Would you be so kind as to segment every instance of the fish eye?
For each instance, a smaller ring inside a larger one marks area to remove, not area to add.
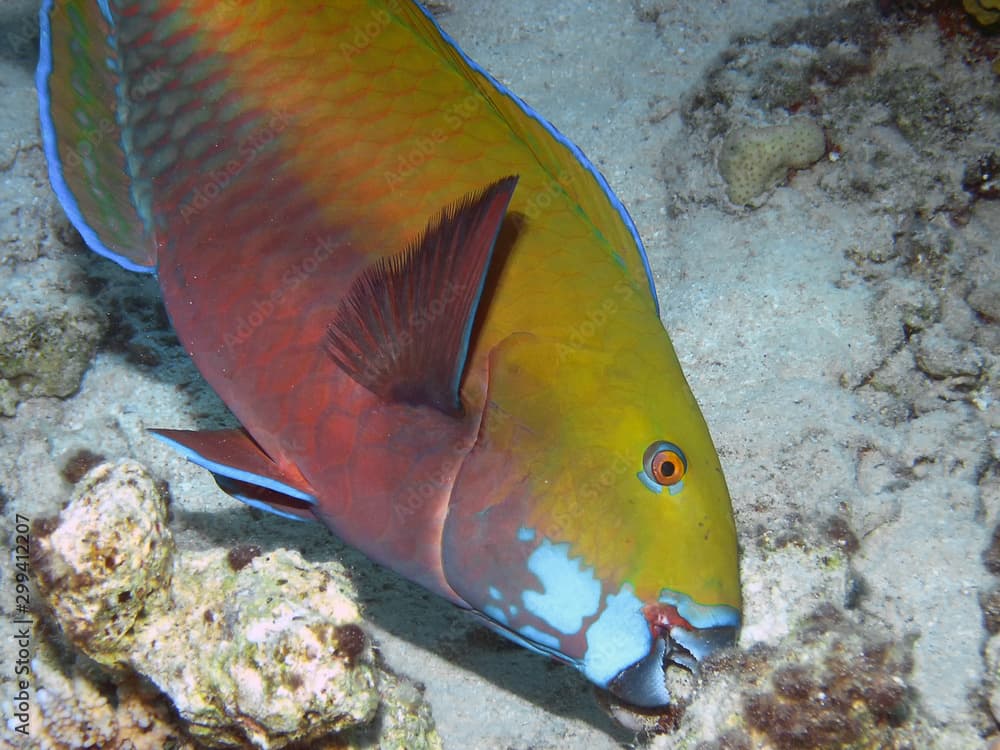
[[[646,449],[643,459],[643,468],[648,479],[660,486],[670,487],[679,484],[683,479],[687,470],[687,462],[682,450],[674,444],[664,441],[656,441]]]

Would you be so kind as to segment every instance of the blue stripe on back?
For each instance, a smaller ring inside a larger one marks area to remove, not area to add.
[[[414,3],[434,25],[445,41],[450,44],[468,65],[482,75],[499,91],[510,99],[527,115],[543,126],[556,140],[567,148],[573,155],[594,177],[634,239],[641,258],[657,314],[660,312],[658,298],[652,272],[646,252],[636,226],[626,208],[612,190],[602,174],[585,155],[578,146],[560,132],[548,121],[517,95],[497,80],[486,70],[467,55],[461,47],[437,22],[433,15],[419,2]]]

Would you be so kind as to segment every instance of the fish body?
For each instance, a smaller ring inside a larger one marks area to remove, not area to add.
[[[663,667],[671,661],[693,669],[706,654],[734,640],[740,617],[737,547],[729,496],[715,449],[662,324],[646,256],[632,221],[603,178],[576,147],[461,52],[420,5],[407,0],[302,2],[46,0],[38,81],[44,142],[55,193],[91,248],[130,269],[156,273],[178,339],[243,428],[212,432],[159,430],[155,433],[214,474],[221,488],[240,500],[290,518],[319,521],[367,555],[466,609],[509,638],[579,668],[593,683],[640,707],[667,704]]]

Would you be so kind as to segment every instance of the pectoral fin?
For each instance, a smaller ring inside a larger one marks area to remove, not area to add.
[[[445,209],[416,242],[400,255],[381,259],[363,272],[355,281],[328,330],[328,351],[336,363],[355,381],[386,401],[429,406],[454,417],[462,413],[459,395],[460,380],[468,351],[470,334],[496,240],[518,178],[511,175]]]

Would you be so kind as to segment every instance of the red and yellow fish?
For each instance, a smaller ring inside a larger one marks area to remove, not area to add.
[[[693,670],[706,654],[733,641],[740,621],[737,545],[729,495],[712,440],[661,323],[648,264],[635,225],[596,169],[573,144],[463,53],[419,5],[409,0],[45,0],[37,81],[51,182],[67,213],[92,249],[133,270],[155,273],[181,343],[243,428],[213,432],[158,430],[157,435],[212,472],[227,494],[290,518],[316,520],[374,559],[477,615],[509,639],[568,663],[627,703],[650,708],[670,703],[663,670],[672,662]]]

